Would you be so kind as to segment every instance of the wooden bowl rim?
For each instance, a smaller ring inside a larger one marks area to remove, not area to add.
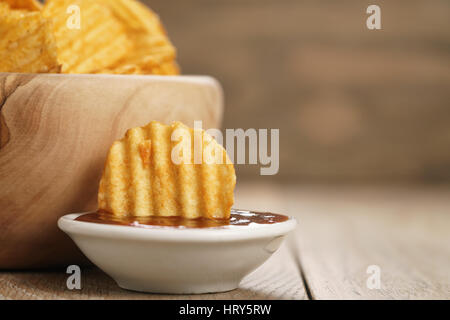
[[[127,80],[131,79],[136,80],[154,80],[171,82],[188,83],[208,84],[213,85],[220,86],[220,82],[215,78],[211,76],[207,75],[169,75],[171,76],[163,75],[127,75],[105,74],[67,74],[45,73],[20,73],[0,72],[0,76],[30,76],[46,78],[53,78],[51,77],[60,78],[99,79],[112,79],[116,80],[121,79]]]

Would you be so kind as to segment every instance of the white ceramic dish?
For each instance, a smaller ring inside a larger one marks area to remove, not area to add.
[[[68,214],[59,219],[58,226],[71,237],[81,250],[91,261],[114,279],[120,287],[131,290],[156,293],[172,293],[170,294],[221,292],[237,288],[241,279],[262,264],[278,249],[287,233],[295,228],[296,222],[293,218],[283,222],[272,224],[251,224],[247,226],[231,226],[212,228],[183,229],[168,227],[139,228],[130,226],[113,225],[76,221],[81,214]]]

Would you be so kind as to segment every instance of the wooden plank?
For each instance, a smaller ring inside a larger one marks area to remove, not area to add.
[[[289,212],[297,212],[300,222],[299,231],[297,235],[297,251],[307,285],[314,299],[450,299],[450,191],[449,187],[425,189],[389,188],[370,189],[366,188],[348,188],[318,187],[316,188],[298,188],[290,192],[289,201]],[[365,283],[371,275],[366,272],[370,265],[380,266],[381,289],[369,289]]]
[[[242,281],[239,289],[227,293],[200,295],[160,295],[136,293],[119,289],[112,280],[97,269],[83,269],[83,287],[81,291],[68,291],[65,285],[67,275],[61,270],[49,272],[6,272],[0,274],[0,298],[7,299],[307,299],[299,269],[300,264],[311,296],[316,299],[450,299],[450,214],[450,188],[374,188],[352,187],[290,187],[282,188],[270,185],[238,184],[236,207],[276,211],[297,216],[299,220],[299,227],[294,236],[265,264]],[[371,289],[365,285],[370,275],[366,272],[369,265],[380,266],[381,289]],[[290,245],[294,245],[295,257],[291,255]]]

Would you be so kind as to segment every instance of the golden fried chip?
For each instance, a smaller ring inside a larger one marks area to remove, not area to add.
[[[236,181],[234,168],[224,149],[210,136],[202,130],[194,130],[179,122],[174,122],[171,126],[154,121],[146,126],[128,130],[124,138],[114,143],[109,151],[100,184],[98,196],[99,210],[108,212],[118,216],[130,215],[135,216],[182,216],[188,218],[204,217],[208,218],[225,219],[230,217],[230,210],[234,200],[233,193]],[[200,146],[194,149],[194,141],[200,141]]]
[[[128,38],[124,27],[113,14],[111,10],[106,6],[102,4],[103,0],[48,0],[45,5],[43,11],[44,16],[52,19],[54,26],[53,30],[56,38],[58,50],[58,58],[62,66],[63,73],[95,73],[96,71],[106,69],[115,64],[123,58],[132,47],[132,44]]]
[[[171,62],[164,63],[157,67],[153,69],[152,70],[152,74],[161,75],[176,75],[180,73],[179,68],[179,67],[175,61]]]
[[[60,67],[57,60],[57,54],[55,42],[51,29],[51,23],[42,16],[40,12],[20,10],[10,10],[9,5],[4,2],[0,2],[0,72],[20,72],[29,73],[60,72]]]
[[[4,2],[8,3],[11,9],[22,9],[32,11],[40,11],[42,8],[42,4],[36,0],[0,0],[0,2]]]
[[[179,70],[174,61],[176,57],[176,50],[169,40],[158,16],[144,5],[138,1],[134,0],[99,0],[109,7],[117,18],[121,21],[126,30],[128,38],[133,42],[133,49],[116,64],[106,70],[100,70],[103,72],[121,74],[129,73],[152,74],[179,74]]]

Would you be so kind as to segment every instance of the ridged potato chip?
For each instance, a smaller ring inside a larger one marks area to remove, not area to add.
[[[93,73],[107,68],[115,64],[123,58],[132,47],[132,44],[127,35],[124,27],[107,6],[103,5],[103,1],[99,0],[48,0],[45,5],[42,12],[45,17],[53,19],[53,31],[55,35],[58,49],[58,58],[62,66],[62,72],[67,73]],[[69,8],[74,9],[70,15],[67,13]],[[113,2],[116,0],[109,0]]]
[[[55,73],[60,71],[60,66],[57,59],[57,50],[54,38],[51,29],[51,22],[45,19],[39,11],[15,10],[11,10],[8,3],[0,1],[0,72],[47,73],[45,72]]]
[[[176,55],[176,51],[167,36],[163,26],[158,16],[144,5],[138,1],[134,0],[99,0],[111,9],[114,14],[121,22],[127,32],[127,36],[133,44],[132,50],[115,65],[100,72],[123,74],[128,73],[153,74],[179,74],[179,69],[175,61]]]
[[[109,151],[100,183],[98,196],[99,210],[111,213],[117,216],[182,216],[186,218],[197,218],[201,217],[219,219],[226,219],[230,217],[230,212],[234,199],[233,193],[236,181],[234,168],[224,149],[210,136],[205,131],[192,129],[179,122],[175,122],[171,125],[165,125],[154,121],[144,127],[139,127],[128,130],[124,138],[113,143]],[[202,142],[199,148],[194,149],[195,139]],[[200,149],[200,163],[194,154]],[[207,160],[207,154],[214,156],[215,161]],[[174,155],[178,155],[183,159],[174,161]]]
[[[152,69],[152,74],[161,75],[176,75],[180,73],[179,67],[177,63],[174,61],[170,62],[168,62],[164,63],[159,66]]]
[[[42,4],[36,0],[0,0],[0,2],[4,2],[8,3],[11,9],[22,9],[32,11],[40,11],[42,8]]]

